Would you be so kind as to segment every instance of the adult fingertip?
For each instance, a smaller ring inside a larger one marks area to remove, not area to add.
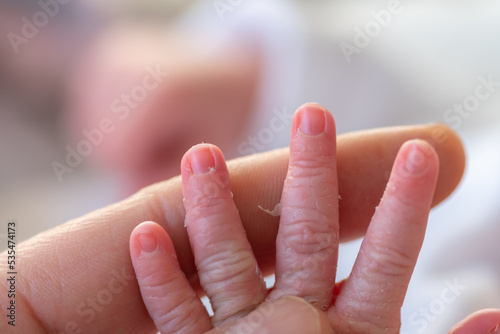
[[[448,197],[459,185],[464,173],[466,164],[466,156],[464,146],[462,140],[452,128],[445,124],[436,123],[427,126],[430,132],[426,135],[426,140],[430,142],[436,150],[440,160],[443,162],[440,166],[440,172],[437,186],[433,201],[434,207]]]
[[[322,334],[334,334],[334,332],[326,315],[326,314],[302,298],[294,296],[287,296],[274,301],[283,308],[279,311],[285,316],[278,318],[282,323],[277,322],[272,324],[277,328],[281,328],[275,325],[280,325],[284,332],[289,333],[299,333]]]
[[[228,333],[234,334],[245,333],[251,334],[270,333],[305,334],[335,334],[326,315],[315,307],[301,298],[293,296],[286,296],[272,301],[261,304],[258,308],[248,315],[227,327],[223,326],[213,330],[209,334]]]
[[[311,320],[312,324],[311,324],[313,331],[312,333],[323,334],[335,334],[335,333],[330,324],[330,322],[325,313],[319,309],[303,299],[298,297],[292,296],[287,297],[288,298],[302,305],[298,308],[303,308],[306,314],[309,313],[311,314]]]

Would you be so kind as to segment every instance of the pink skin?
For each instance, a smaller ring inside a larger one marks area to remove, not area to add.
[[[326,309],[331,303],[336,271],[337,254],[339,242],[338,205],[338,187],[336,161],[336,136],[334,120],[326,110],[315,106],[299,113],[293,118],[292,127],[289,167],[282,194],[281,221],[277,239],[276,286],[268,298],[273,300],[286,295],[295,295],[301,297],[322,309]]]
[[[201,301],[193,292],[184,274],[180,269],[171,239],[157,223],[146,222],[142,224],[140,229],[135,229],[132,234],[130,247],[137,277],[141,284],[141,294],[151,316],[154,320],[158,329],[168,328],[168,332],[190,332],[195,333],[205,331],[210,325],[207,313]]]
[[[487,309],[476,312],[463,320],[449,331],[449,334],[496,334],[500,333],[500,309]]]
[[[215,314],[211,320],[176,263],[172,243],[164,230],[152,222],[142,223],[133,230],[130,242],[132,260],[145,304],[158,329],[165,333],[198,333],[207,331],[237,333],[240,327],[249,324],[253,333],[271,332],[277,326],[287,326],[287,333],[399,333],[401,308],[424,236],[439,167],[437,155],[427,142],[415,140],[405,143],[398,154],[385,193],[368,229],[355,265],[349,278],[334,291],[339,239],[338,189],[336,163],[335,126],[332,115],[318,104],[306,104],[294,115],[290,149],[290,162],[281,200],[281,219],[276,244],[276,286],[271,292],[267,292],[232,198],[227,170],[222,153],[214,145],[196,145],[186,153],[181,164],[185,202],[187,230],[197,266],[201,285],[211,300]],[[296,297],[308,301],[316,307],[290,307],[294,303],[298,303]],[[271,306],[275,312],[260,312],[258,305]],[[139,236],[148,242],[145,247],[139,241]],[[254,322],[262,314],[266,314],[259,323]]]
[[[198,254],[195,259],[200,282],[211,301],[215,313],[212,321],[215,326],[231,317],[240,317],[253,309],[253,304],[258,305],[265,299],[267,292],[250,245],[245,234],[240,218],[232,197],[229,181],[229,175],[221,151],[214,147],[206,145],[202,145],[197,147],[185,156],[182,162],[182,170],[186,215],[186,223],[191,246],[194,253]]]

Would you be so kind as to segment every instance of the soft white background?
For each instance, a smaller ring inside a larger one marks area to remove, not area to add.
[[[245,0],[221,22],[209,1],[178,16],[183,27],[192,23],[191,29],[212,28],[233,38],[241,31],[250,31],[261,41],[269,73],[263,79],[261,92],[249,133],[256,133],[268,124],[274,108],[294,109],[304,102],[313,101],[321,103],[331,110],[337,121],[339,133],[371,127],[444,121],[445,110],[473,93],[480,76],[495,75],[500,82],[500,4],[495,1],[401,1],[404,10],[348,65],[338,47],[342,41],[352,43],[356,26],[362,27],[373,19],[369,12],[387,8],[387,1],[327,1],[266,2]],[[500,89],[456,129],[464,141],[468,157],[467,170],[463,182],[455,194],[432,213],[427,236],[402,315],[403,330],[409,333],[444,333],[456,322],[477,309],[500,306],[500,119]],[[120,194],[112,177],[88,166],[79,167],[64,183],[58,183],[49,164],[64,153],[57,150],[57,114],[34,111],[34,106],[16,103],[24,97],[14,97],[2,89],[0,99],[0,221],[16,220],[18,227],[18,241],[23,240],[51,227],[120,199]],[[429,320],[418,315],[419,308],[428,308],[446,287],[445,280],[458,282],[467,287],[453,303],[449,303]],[[339,278],[346,277],[354,260],[359,241],[341,247]],[[282,131],[266,149],[287,145],[289,131]],[[116,10],[116,3],[103,6],[96,2],[89,2],[93,6],[85,6],[89,12]],[[285,29],[293,29],[295,34],[286,38],[282,34]],[[5,231],[0,231],[1,241],[5,241]],[[124,8],[135,7],[131,0]]]

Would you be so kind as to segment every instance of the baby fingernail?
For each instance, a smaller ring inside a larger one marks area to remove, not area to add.
[[[425,173],[429,167],[429,160],[428,158],[431,154],[430,147],[424,141],[416,140],[408,144],[412,146],[410,147],[408,155],[404,167],[408,173],[419,176]]]
[[[206,173],[215,168],[215,160],[214,155],[212,151],[209,146],[200,145],[193,147],[193,148],[190,154],[190,161],[191,169],[194,174],[201,174]]]
[[[139,245],[139,246],[143,252],[150,253],[154,252],[157,248],[157,237],[150,233],[142,233],[137,236],[137,241]]]
[[[309,104],[301,108],[300,121],[299,128],[302,133],[313,136],[322,134],[325,130],[325,126],[326,122],[325,117],[325,110],[321,106],[313,104]]]

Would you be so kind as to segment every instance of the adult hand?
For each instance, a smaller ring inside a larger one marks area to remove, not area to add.
[[[156,221],[172,238],[181,268],[194,286],[197,281],[196,269],[184,225],[185,213],[182,201],[182,188],[180,176],[144,189],[128,199],[69,222],[17,245],[17,251],[22,259],[18,265],[19,279],[17,283],[16,305],[19,319],[15,329],[20,332],[97,333],[151,333],[155,326],[147,314],[135,279],[128,249],[129,235],[138,224],[145,221]],[[441,162],[438,181],[432,205],[438,204],[450,194],[460,181],[464,168],[464,152],[460,141],[452,130],[441,124],[382,129],[339,135],[337,149],[339,189],[340,242],[363,236],[384,191],[388,176],[397,153],[403,142],[413,138],[421,138],[433,143]],[[279,219],[259,210],[258,205],[271,210],[280,200],[289,159],[288,148],[237,159],[228,164],[234,198],[251,246],[263,274],[274,272],[275,244]],[[8,290],[7,281],[2,280],[0,294],[5,296]],[[12,329],[4,322],[0,322],[0,332]],[[1,308],[6,309],[6,299],[0,299]],[[0,271],[7,272],[6,264],[1,262]]]

